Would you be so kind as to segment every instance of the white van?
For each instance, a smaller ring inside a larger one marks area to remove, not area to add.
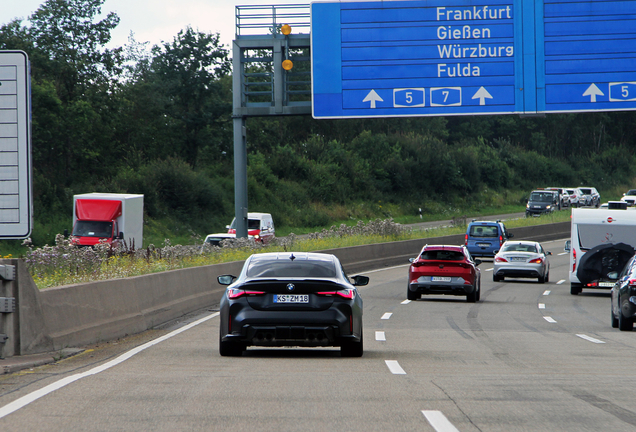
[[[570,290],[572,295],[577,295],[585,288],[603,288],[610,289],[615,283],[608,281],[583,285],[577,276],[577,266],[584,254],[589,250],[597,246],[610,243],[624,243],[636,248],[636,210],[631,207],[627,209],[572,209],[571,224],[571,239],[566,242],[565,250],[570,252],[570,263],[569,270]]]
[[[248,236],[252,238],[265,244],[275,238],[275,228],[271,214],[267,213],[256,213],[248,212]],[[234,218],[231,225],[225,226],[228,230],[228,234],[236,234],[235,218]]]

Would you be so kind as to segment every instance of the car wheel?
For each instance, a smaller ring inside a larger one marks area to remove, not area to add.
[[[573,284],[571,284],[570,291],[571,295],[577,295],[582,292],[582,288]]]
[[[219,352],[221,356],[241,356],[245,348],[243,344],[241,344],[234,342],[226,341],[222,341],[220,336],[219,345]]]
[[[481,288],[481,284],[479,283],[477,292],[476,297],[476,301],[479,302],[480,300]]]
[[[494,282],[498,282],[503,280],[503,277],[497,276],[494,274],[493,275],[493,280]]]
[[[618,319],[618,328],[622,331],[632,331],[633,329],[633,321],[623,315],[622,310],[619,310]]]
[[[467,302],[474,303],[477,301],[477,287],[473,292],[468,294],[467,297]]]
[[[538,283],[542,284],[545,283],[545,277],[543,276],[539,276],[538,279]]]
[[[614,313],[613,309],[613,305],[612,304],[610,305],[611,311],[611,324],[612,328],[618,328],[619,324],[619,320]]]
[[[341,346],[341,357],[361,357],[363,354],[363,334],[361,328],[360,338],[360,342],[347,342]]]
[[[545,277],[545,282],[549,282],[549,269]]]
[[[417,300],[421,298],[421,294],[411,291],[407,285],[407,299],[410,300]]]

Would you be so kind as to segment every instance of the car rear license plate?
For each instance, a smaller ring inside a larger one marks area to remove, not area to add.
[[[431,276],[431,281],[434,282],[451,282],[451,277],[437,277],[433,276],[432,278]]]
[[[274,303],[309,303],[309,295],[296,295],[282,294],[278,294],[274,296]]]
[[[610,282],[599,282],[598,285],[600,287],[613,287],[614,285],[614,283]]]
[[[480,247],[490,247],[490,244],[488,243],[477,243],[477,246]]]
[[[526,260],[526,258],[524,257],[512,257],[511,260],[513,262],[525,262]]]

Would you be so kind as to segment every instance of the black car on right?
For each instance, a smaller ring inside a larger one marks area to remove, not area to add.
[[[623,331],[632,331],[636,315],[636,254],[628,262],[618,277],[617,281],[611,290],[611,324],[613,328],[618,328]]]

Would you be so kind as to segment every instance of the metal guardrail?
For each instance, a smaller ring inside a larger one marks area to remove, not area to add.
[[[263,35],[264,30],[270,35],[274,35],[279,32],[280,26],[284,24],[288,24],[295,29],[306,29],[309,34],[310,22],[310,4],[286,4],[284,5],[248,5],[236,6],[235,11],[235,37],[240,40],[241,36],[258,35]],[[295,31],[297,34],[302,32]]]

